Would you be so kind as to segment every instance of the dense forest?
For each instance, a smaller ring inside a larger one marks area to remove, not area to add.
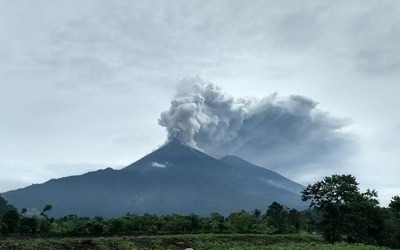
[[[274,202],[263,210],[256,208],[251,211],[240,210],[225,216],[218,213],[213,213],[208,216],[201,216],[194,214],[185,215],[173,214],[166,215],[146,214],[142,215],[128,214],[115,218],[105,218],[98,216],[93,218],[70,215],[59,218],[49,218],[48,213],[53,209],[51,205],[47,205],[39,211],[33,213],[25,208],[19,211],[0,196],[0,233],[1,237],[26,236],[60,236],[64,237],[77,236],[147,235],[212,233],[216,234],[229,233],[284,234],[296,234],[302,232],[307,232],[311,234],[321,234],[328,242],[346,241],[352,243],[362,243],[400,248],[400,196],[393,197],[387,209],[380,207],[375,189],[361,193],[355,177],[351,175],[331,175],[312,185],[308,185],[302,192],[302,200],[310,203],[310,209],[305,211],[299,211],[289,208],[284,205]]]

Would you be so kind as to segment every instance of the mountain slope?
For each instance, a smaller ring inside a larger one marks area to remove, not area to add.
[[[265,208],[275,200],[290,207],[302,208],[306,207],[300,200],[300,196],[298,191],[301,186],[269,170],[255,166],[239,158],[231,156],[218,160],[177,141],[173,141],[121,170],[106,169],[88,173],[83,175],[67,177],[48,181],[42,184],[36,184],[25,188],[4,193],[3,197],[19,208],[26,207],[35,207],[40,209],[46,204],[53,204],[53,216],[72,214],[84,216],[100,215],[105,216],[116,216],[130,212],[139,214],[148,213],[164,214],[169,213],[193,213],[206,215],[212,212],[219,212],[225,214],[241,209]]]
[[[292,192],[300,194],[300,193],[305,187],[275,172],[258,166],[244,160],[236,156],[232,155],[227,155],[220,159],[223,162],[235,168],[239,175],[243,177],[243,178],[248,177],[253,178],[253,181],[259,181],[266,182],[271,185],[280,188],[285,189]],[[254,177],[258,176],[258,178],[254,178]]]

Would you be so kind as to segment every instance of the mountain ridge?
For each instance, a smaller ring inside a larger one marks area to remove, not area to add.
[[[187,214],[192,213],[205,215],[215,212],[226,214],[242,209],[266,208],[272,201],[277,201],[290,207],[299,208],[307,207],[301,202],[299,190],[302,186],[274,172],[252,164],[238,157],[228,156],[217,159],[189,146],[174,140],[156,150],[133,163],[119,170],[108,168],[79,175],[50,180],[41,184],[36,184],[23,188],[6,192],[1,195],[18,208],[29,207],[41,208],[46,204],[53,204],[52,216],[63,216],[69,214],[77,214],[83,216],[92,216],[99,215],[108,217],[119,216],[126,213],[135,213],[139,214],[150,213],[162,214],[173,213]]]

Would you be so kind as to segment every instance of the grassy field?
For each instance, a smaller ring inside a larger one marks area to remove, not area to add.
[[[0,239],[0,250],[35,250],[39,249],[46,250],[59,250],[63,249],[76,250],[109,250],[113,249],[126,250],[145,250],[149,249],[156,250],[177,250],[189,248],[211,250],[237,250],[241,249],[246,250],[264,250],[269,249],[274,250],[291,249],[295,250],[299,249],[329,249],[338,250],[347,249],[364,250],[386,249],[372,246],[358,245],[341,243],[333,245],[326,243],[318,236],[304,235],[265,235],[243,234],[229,234],[225,235],[182,235],[160,236],[126,237],[73,238],[8,238]]]

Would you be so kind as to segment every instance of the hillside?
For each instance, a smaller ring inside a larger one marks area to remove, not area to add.
[[[114,170],[110,168],[80,175],[51,180],[47,182],[8,192],[1,195],[18,208],[29,207],[41,208],[46,204],[53,204],[52,216],[60,216],[71,214],[77,214],[81,216],[90,216],[99,215],[109,217],[129,213],[141,214],[146,213],[166,214],[173,213],[186,214],[193,213],[205,215],[214,212],[225,214],[242,209],[265,208],[274,201],[296,208],[306,208],[300,200],[300,192],[302,186],[272,171],[256,166],[237,157],[228,156],[218,160],[175,140],[169,143],[132,164],[120,170]]]

